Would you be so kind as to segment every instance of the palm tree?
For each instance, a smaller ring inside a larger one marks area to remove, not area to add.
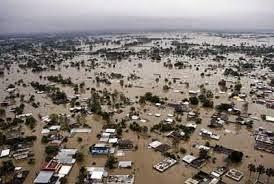
[[[266,175],[268,176],[267,180],[267,184],[269,183],[270,179],[270,177],[274,176],[274,169],[270,168],[267,168],[265,171]]]
[[[257,181],[259,181],[261,174],[263,174],[265,171],[265,167],[263,165],[259,165],[256,169],[256,173],[257,171],[258,173]]]
[[[250,174],[249,175],[249,179],[251,177],[251,173],[256,171],[256,166],[253,164],[249,164],[248,167]]]

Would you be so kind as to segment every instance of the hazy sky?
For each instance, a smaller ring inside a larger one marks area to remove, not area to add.
[[[168,29],[217,29],[222,30],[231,29],[229,30],[238,29],[250,30],[259,29],[274,29],[274,0],[0,0],[0,33],[27,32],[69,31],[78,31],[101,30],[107,31],[116,30]]]

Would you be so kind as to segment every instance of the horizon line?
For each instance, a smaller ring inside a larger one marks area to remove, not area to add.
[[[205,32],[220,33],[243,33],[241,34],[256,33],[269,34],[274,33],[274,29],[266,29],[262,28],[254,29],[225,29],[207,28],[209,29],[201,28],[170,28],[172,29],[165,28],[161,29],[157,28],[144,28],[138,29],[134,28],[136,29],[119,29],[99,30],[101,29],[93,30],[73,30],[53,31],[48,31],[44,32],[40,31],[26,32],[27,31],[19,32],[12,32],[0,33],[0,37],[7,36],[21,36],[25,35],[27,36],[34,35],[32,36],[39,35],[44,35],[48,34],[50,35],[55,34],[59,35],[70,34],[89,34],[98,35],[117,34],[121,34],[142,33],[147,33],[152,32],[150,33],[156,32],[160,33],[169,32],[201,32],[207,33]]]

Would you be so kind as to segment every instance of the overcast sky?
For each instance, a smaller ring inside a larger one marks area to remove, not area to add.
[[[253,30],[274,29],[274,0],[0,0],[0,33],[31,32],[79,31],[85,31],[100,30],[102,31],[121,30],[176,29],[193,29],[244,30]]]

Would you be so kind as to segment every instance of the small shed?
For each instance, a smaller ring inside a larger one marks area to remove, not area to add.
[[[132,166],[132,161],[119,161],[118,166],[120,168],[131,168]]]

